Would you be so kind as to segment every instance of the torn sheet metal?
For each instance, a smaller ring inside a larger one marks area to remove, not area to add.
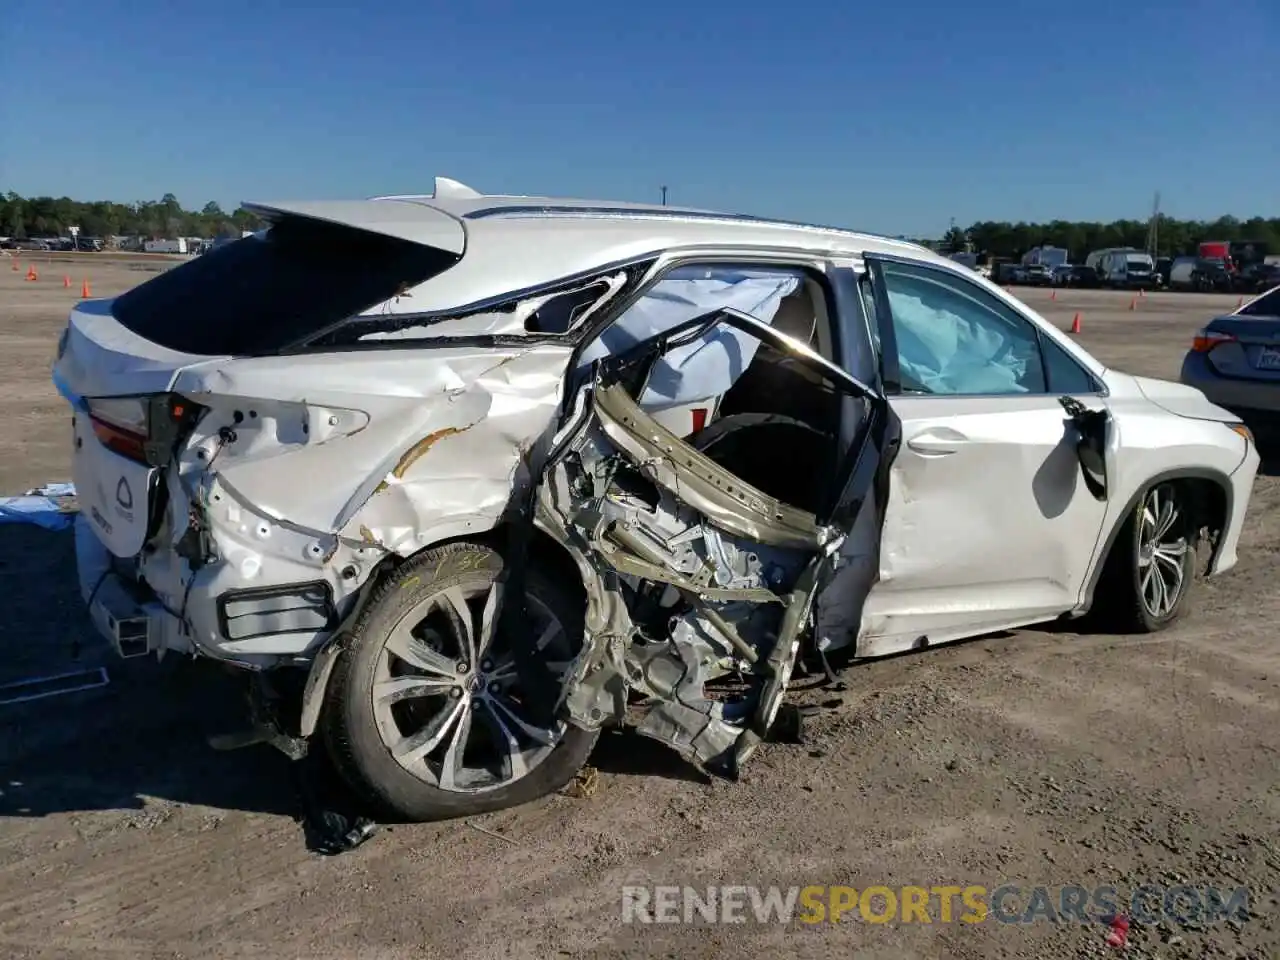
[[[564,703],[571,721],[588,728],[622,720],[632,692],[647,698],[637,732],[667,744],[688,759],[717,772],[732,772],[762,739],[784,694],[807,617],[822,537],[809,518],[806,538],[778,518],[777,503],[673,439],[660,451],[665,473],[650,471],[655,461],[638,442],[652,443],[665,432],[617,386],[596,384],[586,400],[584,429],[552,460],[538,493],[539,521],[570,545],[588,575],[585,579],[590,600],[586,645],[568,673]],[[724,699],[711,699],[706,688],[710,681],[735,673],[743,677],[743,690]],[[768,502],[771,515],[758,515],[754,507]]]
[[[815,649],[826,653],[841,649],[856,643],[861,629],[866,601],[881,572],[879,566],[882,533],[877,499],[874,491],[866,500],[856,518],[852,529],[835,555],[829,583],[815,599]]]
[[[479,311],[455,317],[429,317],[416,324],[406,319],[406,325],[392,330],[377,330],[358,337],[361,342],[387,341],[411,339],[436,339],[472,336],[517,336],[527,334],[560,334],[584,325],[616,297],[628,281],[628,274],[624,271],[550,293],[521,300],[504,308]],[[376,309],[369,314],[377,316],[380,311]]]
[[[550,427],[559,405],[561,378],[570,354],[567,347],[542,346],[511,354],[476,376],[464,391],[423,406],[437,413],[436,423],[448,417],[455,422],[427,431],[392,462],[378,466],[373,493],[361,503],[363,489],[357,490],[338,516],[344,536],[371,537],[387,549],[405,555],[427,544],[451,536],[482,532],[495,526],[508,511],[513,497],[528,491],[527,451]]]

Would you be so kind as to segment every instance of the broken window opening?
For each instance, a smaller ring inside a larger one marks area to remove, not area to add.
[[[450,313],[396,313],[391,310],[394,301],[387,301],[376,310],[352,319],[344,326],[311,343],[311,347],[330,346],[373,346],[391,341],[410,346],[422,341],[471,337],[524,336],[562,337],[577,334],[594,316],[638,284],[649,268],[650,263],[640,263],[606,274],[560,284],[533,295],[490,302],[486,306]]]
[[[827,376],[783,345],[759,337],[717,316],[717,309],[739,310],[821,354],[832,342],[824,283],[800,269],[691,265],[670,270],[586,350],[578,369],[599,354],[604,344],[613,344],[609,379],[622,383],[646,413],[747,484],[811,514],[817,514],[831,492],[829,484],[841,459],[839,445],[843,392]]]
[[[613,297],[625,276],[594,281],[583,287],[557,294],[544,300],[524,318],[524,329],[531,333],[564,334],[577,327]]]

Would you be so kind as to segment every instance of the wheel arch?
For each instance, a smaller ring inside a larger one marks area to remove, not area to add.
[[[1168,482],[1177,482],[1190,490],[1195,531],[1207,526],[1220,535],[1232,513],[1234,495],[1229,476],[1218,469],[1205,467],[1169,469],[1150,477],[1131,495],[1123,510],[1117,513],[1096,556],[1078,606],[1073,612],[1073,616],[1083,616],[1092,608],[1098,584],[1123,527],[1144,496],[1156,485]],[[1221,546],[1221,539],[1215,536],[1212,555],[1208,559],[1211,567]]]
[[[343,648],[342,640],[381,580],[425,551],[456,543],[474,543],[488,547],[505,557],[511,542],[511,524],[505,521],[484,530],[448,537],[424,545],[406,557],[390,553],[361,586],[351,610],[329,639],[314,653],[303,690],[300,717],[300,737],[309,737],[315,732],[332,673]],[[570,588],[584,608],[588,609],[588,595],[581,566],[570,552],[552,536],[535,524],[528,542],[528,561],[551,568],[557,581]]]

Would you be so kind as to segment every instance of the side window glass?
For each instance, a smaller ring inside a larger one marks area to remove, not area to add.
[[[894,323],[901,382],[904,392],[944,395],[1009,395],[1045,393],[1047,388],[1037,334],[1032,324],[975,284],[948,271],[888,262],[882,267]]]
[[[1041,339],[1041,348],[1047,373],[1049,392],[1056,394],[1091,394],[1099,391],[1099,385],[1093,376],[1071,357],[1063,348],[1047,336]]]
[[[880,329],[880,322],[876,310],[873,285],[868,274],[864,272],[859,277],[859,288],[868,322],[870,335],[873,347],[878,357],[880,351],[881,338]]]

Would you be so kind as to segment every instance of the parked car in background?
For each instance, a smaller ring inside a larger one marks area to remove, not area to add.
[[[1148,253],[1132,248],[1119,248],[1098,252],[1090,255],[1088,263],[1096,269],[1102,286],[1129,289],[1153,289],[1157,284],[1154,261]]]
[[[299,756],[313,735],[361,794],[411,821],[459,817],[530,801],[563,787],[587,759],[603,726],[626,722],[705,770],[733,776],[773,730],[798,661],[829,670],[827,651],[877,657],[1093,611],[1124,632],[1159,632],[1189,610],[1201,558],[1210,577],[1233,567],[1259,460],[1244,427],[1194,389],[1107,368],[1057,327],[968,268],[911,243],[847,231],[654,205],[486,195],[441,179],[430,196],[244,205],[271,228],[188,261],[112,299],[76,301],[58,345],[53,380],[74,411],[69,442],[80,509],[75,530],[80,586],[96,625],[123,656],[177,652],[214,659],[252,676],[272,742]],[[295,699],[278,711],[264,688]]]
[[[1053,286],[1065,286],[1069,285],[1069,280],[1074,270],[1076,269],[1074,265],[1068,264],[1062,264],[1053,268],[1051,282]]]
[[[1204,292],[1226,292],[1233,289],[1233,280],[1225,262],[1217,258],[1204,258],[1196,256],[1175,257],[1170,269],[1170,289]]]
[[[1084,265],[1072,265],[1062,282],[1064,286],[1090,289],[1100,287],[1100,282],[1097,272],[1093,267]]]
[[[1021,282],[1031,286],[1048,286],[1053,283],[1054,267],[1046,264],[1035,263],[1021,267],[1023,277]]]
[[[1268,263],[1253,263],[1241,270],[1241,289],[1250,292],[1258,293],[1267,291],[1280,284],[1280,264]]]
[[[1018,265],[1015,261],[1005,258],[992,258],[988,265],[990,269],[989,277],[995,284],[1004,285],[1011,283],[1012,272]]]
[[[1155,271],[1162,286],[1166,288],[1170,286],[1170,274],[1174,258],[1170,257],[1158,257],[1155,263]]]
[[[1235,412],[1262,438],[1271,444],[1280,439],[1280,285],[1225,315],[1216,317],[1195,334],[1191,348],[1185,355],[1180,376],[1181,382],[1198,389],[1215,404]]]
[[[1025,283],[1027,278],[1026,268],[1015,262],[1004,261],[996,264],[994,277],[997,283],[1008,285],[1019,285]]]
[[[1036,265],[1052,268],[1066,264],[1069,259],[1068,249],[1043,245],[1035,247],[1023,254],[1020,261],[1022,266],[1029,267]]]

